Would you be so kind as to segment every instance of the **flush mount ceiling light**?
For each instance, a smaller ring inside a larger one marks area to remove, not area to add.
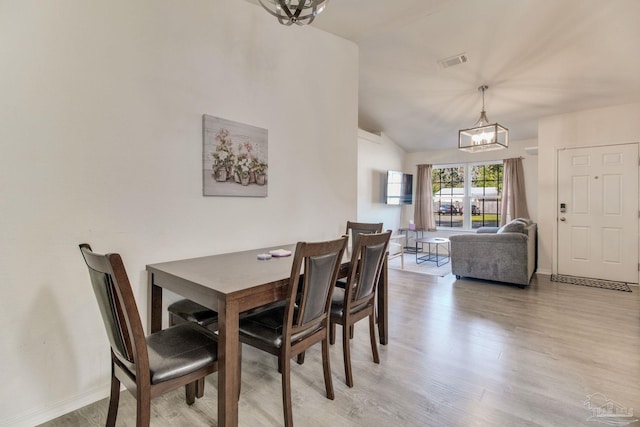
[[[264,9],[277,18],[280,24],[287,25],[297,24],[298,25],[303,25],[312,23],[316,16],[322,12],[325,8],[329,0],[258,0]]]
[[[477,89],[482,92],[482,109],[480,117],[473,127],[468,129],[459,130],[459,137],[458,148],[463,151],[472,152],[479,152],[499,149],[508,148],[508,129],[496,123],[490,124],[486,114],[484,102],[484,92],[488,89],[488,85],[482,85]]]

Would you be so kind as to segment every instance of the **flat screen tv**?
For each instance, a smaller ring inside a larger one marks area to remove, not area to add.
[[[404,173],[399,171],[392,171],[387,171],[385,202],[389,205],[403,205],[412,204],[412,187],[413,175]]]

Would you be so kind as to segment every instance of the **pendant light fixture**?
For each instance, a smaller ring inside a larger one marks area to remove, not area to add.
[[[482,109],[480,117],[473,127],[468,129],[459,130],[459,135],[458,148],[463,151],[472,152],[480,152],[508,148],[508,129],[496,123],[491,124],[486,115],[484,100],[484,94],[488,87],[487,85],[483,85],[477,89],[482,92]]]
[[[280,23],[287,26],[294,24],[303,25],[312,23],[316,16],[322,12],[325,8],[329,0],[258,0],[264,9],[277,18]]]

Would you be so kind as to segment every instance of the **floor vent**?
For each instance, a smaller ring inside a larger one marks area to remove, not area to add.
[[[620,282],[596,279],[562,275],[551,275],[551,281],[555,282],[578,285],[606,289],[628,292],[633,292],[625,282]]]

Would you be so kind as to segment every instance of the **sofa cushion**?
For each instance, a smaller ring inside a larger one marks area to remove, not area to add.
[[[477,234],[481,234],[483,233],[488,234],[493,233],[494,235],[498,231],[500,227],[488,226],[482,226],[484,227],[479,227],[476,231]]]
[[[518,219],[515,219],[506,224],[498,229],[497,233],[499,234],[507,232],[511,232],[524,233],[528,225],[527,223]]]

